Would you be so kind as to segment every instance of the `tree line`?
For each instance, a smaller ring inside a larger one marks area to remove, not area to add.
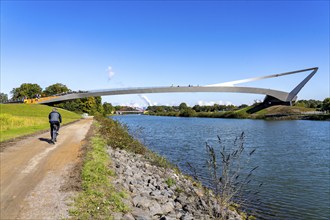
[[[238,110],[250,107],[246,103],[239,106],[231,105],[224,105],[216,104],[209,106],[204,106],[196,105],[192,107],[187,106],[187,104],[183,102],[178,106],[150,106],[147,108],[148,114],[153,115],[174,116],[191,117],[195,116],[200,117],[228,117],[239,118],[239,117],[243,118],[246,116],[244,112]],[[294,105],[295,106],[314,109],[318,111],[330,111],[330,97],[323,100],[324,101],[309,99],[311,100],[300,100],[295,102]],[[251,106],[257,105],[259,103],[255,103]]]
[[[196,105],[192,107],[189,107],[186,103],[182,102],[179,106],[150,106],[146,109],[150,115],[157,115],[172,116],[191,117],[195,116],[202,117],[208,117],[212,116],[213,117],[218,116],[217,113],[220,115],[227,114],[229,114],[224,112],[227,112],[237,110],[247,107],[249,106],[245,104],[239,106],[231,105],[225,105],[215,104],[210,106],[206,106]],[[242,115],[238,115],[236,116],[230,115],[230,117],[242,117]]]
[[[330,98],[325,98],[323,101],[311,99],[307,100],[299,100],[294,103],[295,106],[298,106],[308,108],[313,108],[317,110],[324,111],[330,111]]]
[[[206,106],[196,105],[192,107],[188,107],[186,103],[182,102],[179,106],[150,106],[146,109],[150,114],[176,116],[193,116],[197,114],[202,115],[206,113],[220,113],[238,110],[248,107],[248,105],[244,104],[239,106],[215,104],[211,106]],[[88,113],[92,115],[99,114],[111,114],[115,111],[122,110],[123,111],[135,110],[131,107],[125,106],[112,106],[112,104],[106,102],[102,104],[102,100],[101,97],[89,97],[87,98],[82,98],[63,102],[59,104],[55,104],[55,106],[79,113]],[[69,93],[74,92],[65,85],[61,83],[57,83],[49,86],[43,89],[37,84],[29,83],[22,83],[18,88],[13,88],[11,92],[13,100],[21,100],[24,98],[29,98],[44,97]],[[330,111],[330,98],[327,98],[322,101],[310,99],[311,100],[298,100],[293,105],[308,108],[312,108],[323,111]],[[8,101],[8,95],[0,92],[0,103],[4,103]]]
[[[89,97],[87,98],[82,98],[63,102],[58,104],[54,104],[53,106],[61,108],[78,113],[87,113],[91,115],[100,114],[105,114],[105,115],[113,113],[119,107],[114,107],[109,103],[106,102],[102,104],[102,100],[101,97]],[[74,92],[65,85],[61,83],[57,83],[49,86],[43,89],[38,84],[28,83],[22,83],[18,88],[13,88],[11,92],[12,96],[11,100],[17,100],[30,99],[38,97],[45,97],[63,94]],[[0,103],[5,103],[9,101],[8,94],[0,93]]]

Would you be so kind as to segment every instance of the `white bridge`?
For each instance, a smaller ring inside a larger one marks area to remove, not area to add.
[[[296,100],[299,92],[303,87],[314,75],[317,71],[319,67],[315,67],[306,69],[271,75],[240,80],[217,84],[212,85],[198,86],[181,86],[173,87],[175,86],[165,87],[149,87],[129,88],[111,89],[97,90],[78,93],[69,94],[61,96],[57,96],[44,101],[38,102],[42,104],[61,102],[63,101],[94,96],[102,96],[132,94],[157,93],[180,93],[203,92],[218,92],[237,93],[241,93],[262,94],[266,95],[265,101],[269,102],[280,103],[290,103]],[[280,77],[282,76],[299,73],[308,71],[312,72],[291,91],[287,92],[276,90],[262,88],[248,87],[242,87],[236,86],[237,84],[255,81],[270,78]]]

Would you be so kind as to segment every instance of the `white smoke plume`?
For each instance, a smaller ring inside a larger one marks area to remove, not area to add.
[[[148,106],[153,106],[152,102],[150,100],[147,96],[143,95],[138,95],[141,99],[145,101]]]
[[[107,71],[108,76],[108,80],[111,80],[115,74],[113,71],[111,66],[109,66],[106,71]]]

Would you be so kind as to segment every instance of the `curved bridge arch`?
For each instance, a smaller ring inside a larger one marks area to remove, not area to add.
[[[317,72],[318,68],[317,67],[278,74],[240,80],[224,83],[212,85],[202,86],[168,87],[148,87],[136,88],[114,89],[95,90],[82,93],[77,93],[54,97],[54,98],[39,102],[43,104],[50,103],[58,102],[80,98],[95,96],[121,95],[128,94],[160,93],[180,93],[203,92],[218,92],[239,93],[243,93],[262,94],[266,95],[265,100],[270,97],[282,102],[290,102],[296,100],[297,95],[302,88],[314,75]],[[290,92],[261,88],[249,87],[238,87],[234,85],[242,83],[255,81],[264,79],[269,78],[273,78],[307,71],[312,71],[309,75]]]

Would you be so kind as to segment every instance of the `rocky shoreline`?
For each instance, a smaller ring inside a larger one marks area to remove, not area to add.
[[[194,182],[187,177],[170,169],[161,168],[153,165],[141,155],[130,153],[123,150],[115,149],[108,147],[108,152],[111,159],[113,168],[116,173],[113,183],[116,189],[126,191],[127,197],[123,200],[130,210],[126,213],[114,213],[114,219],[138,220],[159,219],[163,220],[178,219],[182,220],[201,219],[221,219],[220,208],[220,207],[211,191],[204,189],[198,184]],[[226,210],[226,217],[222,218],[232,220],[241,220],[242,218],[236,211]]]

